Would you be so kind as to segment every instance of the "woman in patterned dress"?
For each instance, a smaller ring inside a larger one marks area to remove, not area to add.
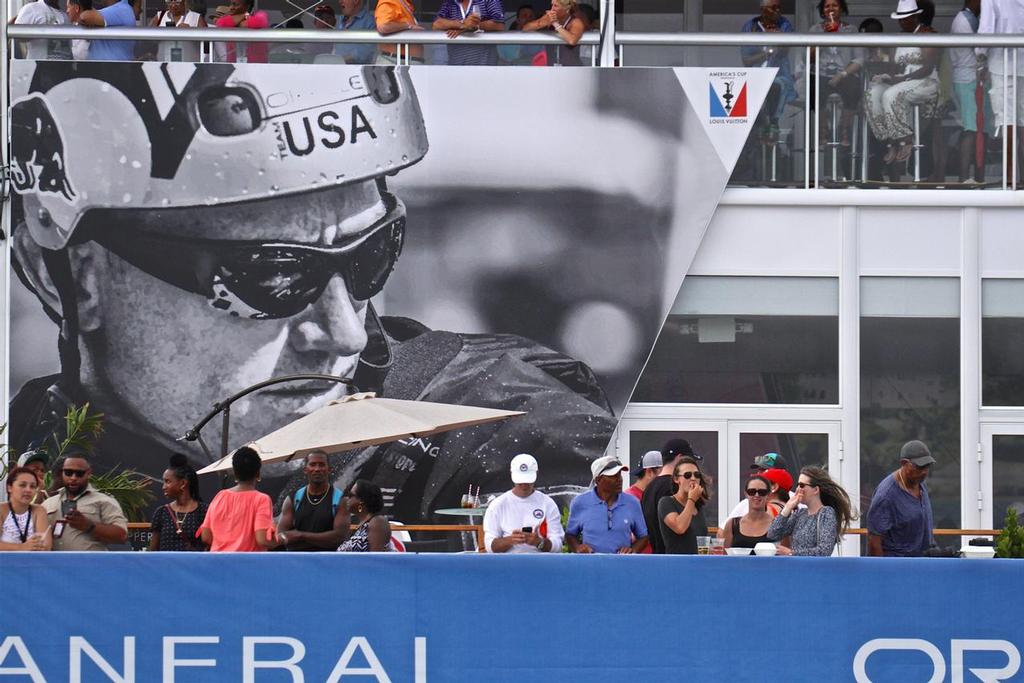
[[[369,481],[361,479],[351,485],[347,493],[348,509],[352,517],[358,524],[357,529],[352,532],[351,536],[338,547],[338,552],[382,552],[391,550],[391,534],[390,525],[385,516],[381,514],[384,506],[382,493],[377,485]]]
[[[898,47],[894,55],[894,72],[873,76],[865,98],[866,117],[877,140],[887,143],[887,150],[883,159],[885,164],[907,161],[912,152],[912,138],[914,131],[914,105],[919,106],[922,121],[933,117],[939,101],[939,82],[938,65],[940,54],[938,48]],[[901,0],[899,7],[891,16],[899,21],[902,32],[913,34],[933,32],[932,28],[920,22],[922,11],[915,0]]]
[[[786,537],[790,538],[790,547],[778,546],[778,555],[798,555],[829,556],[856,517],[846,491],[832,479],[825,470],[817,467],[805,467],[800,472],[796,492],[768,528],[767,535],[768,539],[776,542]],[[798,508],[802,504],[807,507]]]

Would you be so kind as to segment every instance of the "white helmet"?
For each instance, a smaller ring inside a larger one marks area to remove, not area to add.
[[[66,247],[84,214],[91,209],[160,209],[243,202],[280,194],[293,194],[380,177],[420,161],[428,147],[422,114],[406,68],[326,65],[208,64],[173,63],[43,62],[17,60],[11,64],[11,155],[13,188],[22,196],[26,225],[36,243],[51,250]]]

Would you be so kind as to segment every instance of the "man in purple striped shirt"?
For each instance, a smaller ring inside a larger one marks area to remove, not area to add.
[[[433,30],[446,30],[449,38],[455,38],[465,33],[469,35],[483,31],[504,31],[504,12],[501,0],[443,0],[432,26]],[[447,47],[449,65],[497,65],[497,50],[495,45],[468,45],[470,39]]]

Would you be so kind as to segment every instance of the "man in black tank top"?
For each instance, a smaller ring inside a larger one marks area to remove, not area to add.
[[[347,506],[341,496],[341,491],[330,485],[330,467],[327,454],[322,451],[312,451],[304,457],[304,473],[308,483],[283,501],[281,518],[278,527],[278,534],[288,551],[333,551],[348,537],[350,521]]]

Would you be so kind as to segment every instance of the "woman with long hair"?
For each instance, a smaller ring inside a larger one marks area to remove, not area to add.
[[[864,50],[860,48],[831,46],[818,48],[817,57],[818,78],[820,82],[822,110],[827,113],[826,98],[835,93],[841,98],[841,107],[837,130],[832,132],[842,147],[849,147],[853,116],[859,107],[863,88],[859,75],[864,61]],[[821,21],[808,29],[812,33],[855,33],[856,29],[842,18],[849,15],[847,0],[818,0],[817,9]]]
[[[770,541],[777,541],[789,536],[791,542],[790,548],[778,547],[778,554],[785,555],[829,556],[856,517],[848,495],[840,485],[831,479],[824,469],[816,467],[804,467],[800,472],[796,492],[768,528],[767,536]],[[799,508],[802,503],[805,507]]]
[[[197,538],[198,531],[203,524],[208,506],[201,500],[197,473],[183,454],[173,454],[170,459],[168,468],[163,473],[163,494],[170,502],[157,509],[151,521],[151,538],[148,550],[153,551],[201,551],[207,549]]]
[[[247,552],[265,550],[279,545],[274,530],[271,499],[268,495],[257,490],[262,462],[256,451],[249,447],[241,447],[232,455],[232,466],[237,483],[235,487],[219,491],[209,506],[205,519],[200,529],[202,541],[213,551],[226,551]]]
[[[753,548],[757,543],[767,541],[767,531],[772,522],[774,516],[769,510],[769,497],[772,492],[773,483],[762,474],[754,474],[747,480],[745,492],[748,502],[748,512],[743,516],[730,519],[724,526],[722,530],[726,547],[732,547]]]
[[[377,485],[369,481],[361,479],[353,483],[346,494],[349,512],[358,525],[349,538],[338,547],[338,552],[381,552],[391,550],[391,534],[390,525],[382,512],[384,506],[382,492]]]
[[[28,551],[51,550],[52,540],[45,510],[41,505],[33,504],[39,487],[38,479],[35,472],[27,467],[15,467],[8,474],[6,484],[8,502],[0,504],[0,551]]]
[[[658,513],[659,527],[664,543],[666,554],[697,554],[697,536],[708,536],[708,526],[701,510],[709,499],[708,491],[710,484],[702,473],[696,460],[688,456],[682,456],[673,470],[674,491],[672,496],[662,497],[658,502]]]

